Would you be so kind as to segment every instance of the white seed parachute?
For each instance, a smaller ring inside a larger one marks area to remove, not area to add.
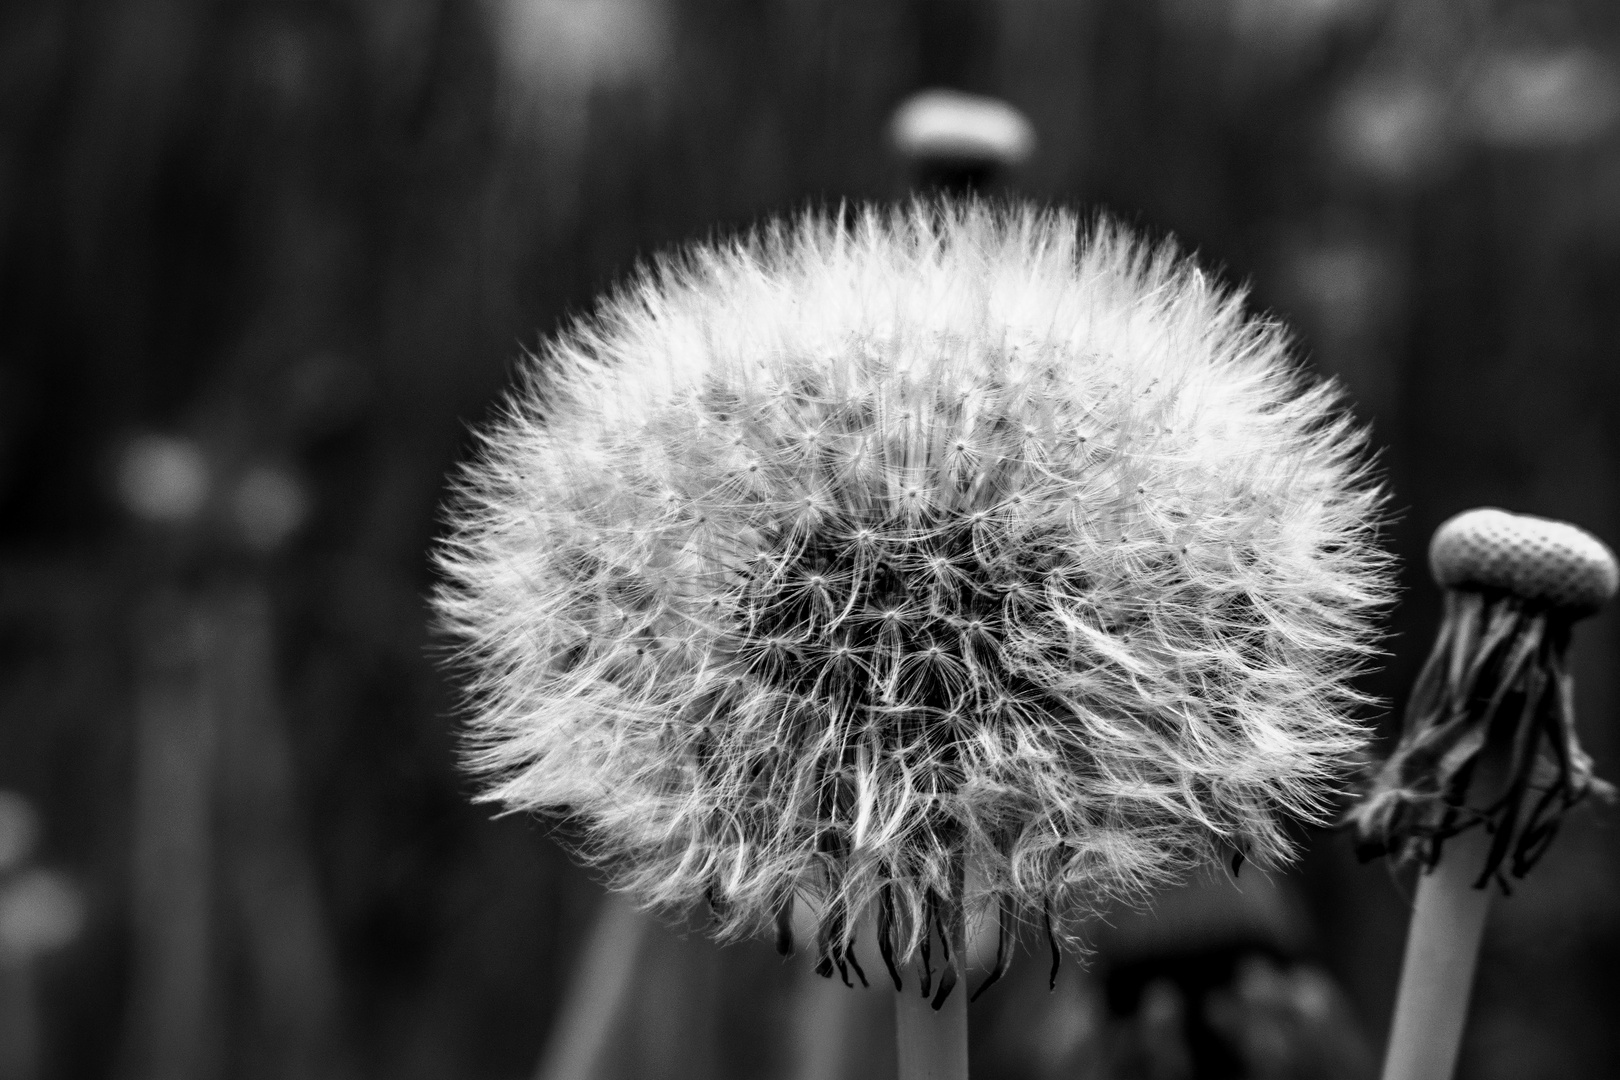
[[[1283,333],[1180,257],[1105,221],[1086,228],[1071,214],[966,202],[798,218],[661,260],[544,347],[458,482],[437,610],[455,640],[468,694],[470,766],[488,782],[482,797],[511,809],[570,816],[586,853],[643,903],[677,909],[706,899],[722,938],[770,930],[798,896],[816,905],[824,967],[850,959],[853,919],[874,910],[891,974],[938,930],[947,948],[973,918],[1024,919],[1070,940],[1078,917],[1233,852],[1272,866],[1291,855],[1284,818],[1321,819],[1364,738],[1352,679],[1374,651],[1374,620],[1390,589],[1388,560],[1375,545],[1382,497],[1368,473],[1363,435],[1342,410],[1337,390],[1300,372]]]

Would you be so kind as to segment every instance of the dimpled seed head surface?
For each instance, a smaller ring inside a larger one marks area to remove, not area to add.
[[[1466,511],[1444,522],[1434,535],[1430,550],[1430,565],[1435,580],[1445,588],[1471,587],[1500,588],[1530,602],[1543,602],[1555,608],[1590,613],[1600,608],[1615,592],[1620,575],[1613,552],[1598,538],[1572,524],[1490,508]]]

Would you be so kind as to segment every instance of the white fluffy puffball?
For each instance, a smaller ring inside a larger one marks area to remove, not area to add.
[[[471,766],[488,782],[482,797],[511,809],[570,816],[586,853],[643,903],[676,909],[707,899],[724,938],[769,929],[798,895],[817,909],[824,950],[848,950],[854,918],[881,906],[885,958],[907,959],[936,927],[989,912],[1042,920],[1069,939],[1080,916],[1235,851],[1268,866],[1291,855],[1284,817],[1321,818],[1364,739],[1352,677],[1374,651],[1374,622],[1390,591],[1389,561],[1374,544],[1383,498],[1368,474],[1363,438],[1331,385],[1307,378],[1290,356],[1286,336],[1165,246],[1153,249],[1106,220],[1088,228],[1070,214],[968,202],[797,218],[661,260],[543,347],[456,487],[437,609],[455,639],[469,697]]]

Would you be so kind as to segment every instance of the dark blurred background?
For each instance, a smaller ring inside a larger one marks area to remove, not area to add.
[[[1504,3],[1487,0],[845,0],[6,0],[0,17],[0,1080],[558,1076],[559,1030],[595,1014],[594,1077],[892,1076],[883,992],[829,988],[761,943],[727,947],[616,911],[541,825],[475,807],[455,766],[455,697],[436,662],[426,603],[445,475],[497,401],[519,355],[650,253],[798,207],[903,197],[920,173],[893,148],[889,117],[907,95],[932,86],[998,96],[1024,112],[1038,141],[1026,161],[977,177],[988,190],[1117,214],[1155,235],[1172,235],[1295,327],[1306,362],[1345,381],[1381,450],[1399,516],[1388,536],[1405,565],[1388,666],[1370,685],[1397,708],[1431,640],[1439,606],[1422,561],[1428,534],[1445,516],[1479,503],[1565,518],[1620,541],[1620,12],[1609,0]],[[1199,885],[1098,929],[1098,955],[1047,995],[1042,942],[972,1012],[976,1077],[1371,1076],[1392,1002],[1412,875],[1356,863],[1347,836],[1321,829],[1291,873]],[[1460,1073],[1468,1078],[1620,1076],[1620,837],[1613,808],[1575,813],[1551,855],[1492,915]],[[1584,738],[1603,775],[1620,780],[1620,625],[1612,611],[1580,627],[1574,652]],[[628,957],[619,989],[590,976],[604,940]]]

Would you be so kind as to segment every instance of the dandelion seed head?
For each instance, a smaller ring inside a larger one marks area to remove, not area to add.
[[[953,897],[963,859],[976,867],[968,907],[1052,917],[1061,937],[1100,903],[1142,893],[1234,848],[1264,866],[1288,859],[1287,816],[1320,820],[1364,737],[1352,677],[1374,652],[1374,620],[1390,589],[1387,560],[1374,544],[1382,497],[1368,475],[1363,439],[1331,387],[1301,374],[1278,327],[1246,315],[1241,294],[1221,292],[1167,247],[1151,248],[1107,221],[1085,229],[1069,214],[946,203],[860,214],[851,225],[813,214],[660,261],[543,349],[458,485],[437,608],[459,645],[470,710],[470,764],[487,783],[482,797],[513,809],[574,816],[588,852],[643,902],[678,909],[709,898],[722,937],[767,931],[791,896],[811,898],[834,938],[886,892],[913,951],[932,896]]]

